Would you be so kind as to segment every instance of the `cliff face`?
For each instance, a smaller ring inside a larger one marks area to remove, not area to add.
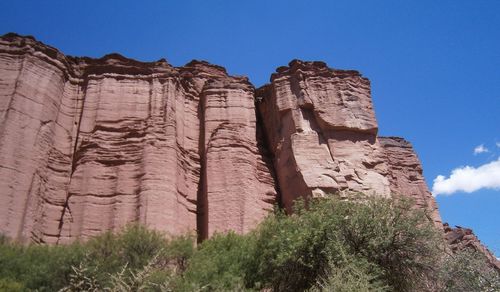
[[[438,227],[441,221],[434,199],[428,189],[423,178],[420,163],[409,142],[399,138],[385,138],[377,136],[378,127],[371,99],[369,80],[363,77],[356,71],[349,71],[329,69],[323,62],[312,62],[292,61],[288,67],[281,67],[272,75],[270,83],[257,91],[258,106],[268,138],[270,148],[275,158],[274,163],[278,179],[277,182],[282,193],[284,206],[290,208],[293,200],[300,196],[323,196],[328,193],[338,192],[347,194],[353,191],[382,196],[400,195],[411,196],[419,206],[427,209]]]
[[[409,142],[401,138],[395,137],[379,137],[378,140],[381,146],[383,147],[387,162],[389,166],[388,172],[388,176],[391,192],[396,195],[409,196],[415,203],[419,207],[428,210],[430,218],[441,228],[441,220],[435,200],[428,188],[423,177],[423,171],[419,160],[413,148]]]
[[[273,206],[277,194],[271,174],[258,148],[253,88],[246,78],[230,77],[222,67],[195,61],[176,69],[164,61],[145,63],[130,60],[118,55],[110,55],[97,59],[66,57],[57,51],[30,38],[7,34],[0,41],[0,230],[11,237],[51,243],[67,242],[79,238],[85,238],[107,230],[115,230],[134,220],[173,235],[198,230],[202,238],[216,231],[233,230],[243,233],[253,227]]]
[[[271,76],[271,83],[255,90],[246,78],[229,76],[224,68],[196,60],[182,67],[173,67],[163,60],[148,63],[131,60],[115,54],[98,59],[69,57],[31,38],[8,34],[0,39],[0,232],[17,239],[51,243],[64,243],[80,238],[84,239],[107,230],[115,230],[130,222],[138,222],[173,235],[196,230],[202,239],[218,231],[232,230],[242,233],[252,229],[278,202],[289,209],[298,196],[323,196],[328,193],[347,195],[353,190],[380,196],[410,195],[420,207],[428,209],[433,220],[440,226],[439,213],[423,179],[420,163],[409,143],[400,138],[382,138],[377,135],[378,127],[371,99],[369,81],[357,72],[330,69],[322,62],[293,61],[286,67],[281,67]]]

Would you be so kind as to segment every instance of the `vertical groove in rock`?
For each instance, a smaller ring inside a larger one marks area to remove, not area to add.
[[[261,155],[263,161],[271,176],[273,180],[276,191],[276,203],[279,208],[283,208],[282,198],[279,181],[276,172],[274,164],[275,158],[270,148],[270,142],[265,129],[264,122],[263,118],[259,109],[259,105],[262,101],[263,103],[265,92],[255,91],[255,105],[256,127],[256,136],[257,146]]]
[[[199,127],[199,144],[198,149],[200,165],[199,181],[198,185],[197,198],[197,222],[196,220],[197,239],[199,243],[208,237],[208,212],[207,185],[206,181],[207,179],[206,158],[205,135],[205,107],[206,99],[202,91],[199,97],[198,113]]]
[[[267,138],[267,149],[272,153],[274,169],[276,173],[276,184],[280,192],[280,205],[284,207],[290,212],[294,200],[299,197],[311,196],[311,191],[307,187],[304,180],[303,175],[297,165],[292,147],[292,135],[295,131],[296,125],[294,120],[292,111],[287,109],[280,112],[276,91],[274,87],[270,85],[266,85],[257,90],[257,96],[262,98],[258,105],[258,110],[262,119],[263,130]]]
[[[2,196],[0,203],[3,207],[0,213],[0,223],[1,229],[21,238],[20,231],[23,227],[21,223],[16,225],[14,212],[19,211],[15,209],[16,199],[27,202],[29,194],[31,191],[34,173],[25,175],[30,176],[29,185],[26,190],[22,190],[21,182],[17,181],[22,174],[17,168],[18,163],[14,157],[14,150],[9,148],[23,145],[15,145],[22,139],[10,129],[16,126],[9,121],[9,113],[14,110],[13,104],[18,94],[19,88],[19,83],[24,70],[26,60],[25,56],[6,56],[0,59],[6,63],[1,72],[0,85],[1,94],[0,103],[1,116],[0,133],[0,180],[2,184]],[[18,140],[10,145],[8,138]],[[19,147],[18,151],[22,151],[23,147]]]
[[[26,60],[26,58],[23,58],[23,59],[18,70],[18,73],[15,79],[13,90],[9,97],[9,101],[5,110],[2,116],[2,122],[4,122],[8,117],[8,115],[12,107],[13,100],[18,88],[20,77],[23,72],[24,67]],[[5,125],[5,123],[2,123],[2,125]]]
[[[22,235],[24,230],[26,219],[28,209],[30,200],[32,198],[31,194],[33,189],[33,185],[35,181],[36,172],[32,175],[30,186],[28,190],[23,210],[22,211],[22,215],[18,229],[16,236],[17,238],[21,238],[23,237]]]
[[[226,232],[232,230],[238,233],[245,233],[255,227],[272,209],[276,199],[276,193],[275,184],[259,150],[256,138],[257,132],[256,125],[254,88],[246,78],[229,76],[225,73],[219,77],[207,80],[203,89],[204,107],[204,132],[206,163],[206,194],[208,206],[208,237],[217,232]],[[204,68],[208,71],[214,68]]]
[[[78,85],[76,94],[75,107],[75,114],[79,118],[75,121],[76,125],[76,131],[74,136],[71,142],[73,142],[71,155],[70,162],[70,171],[67,184],[68,186],[65,197],[58,225],[57,239],[56,243],[59,243],[66,213],[68,211],[71,219],[71,211],[69,206],[69,202],[71,194],[69,188],[75,170],[77,166],[78,157],[76,156],[80,137],[80,130],[82,122],[83,115],[85,107],[86,91],[88,83],[88,79],[84,79],[83,83],[82,85]],[[79,97],[81,91],[82,92],[81,103],[80,105],[79,101]]]

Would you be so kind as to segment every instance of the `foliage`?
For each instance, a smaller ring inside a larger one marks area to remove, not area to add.
[[[413,209],[414,203],[402,199],[396,200],[351,195],[349,201],[333,197],[296,202],[293,214],[286,215],[281,209],[270,215],[253,231],[244,235],[232,233],[216,234],[195,248],[193,236],[183,236],[168,240],[161,234],[137,225],[129,226],[119,233],[106,233],[84,243],[76,243],[64,246],[20,245],[3,238],[0,242],[0,290],[19,291],[161,291],[383,291],[499,291],[500,281],[498,272],[485,264],[485,260],[478,253],[465,252],[444,258],[442,237],[423,211]]]
[[[81,262],[78,267],[72,267],[73,271],[69,276],[69,284],[61,289],[60,292],[71,291],[81,291],[96,292],[102,289],[99,284],[95,276],[96,272],[94,269],[90,274],[88,268],[84,267]]]
[[[0,244],[0,280],[18,283],[29,290],[48,291],[57,291],[65,287],[73,287],[69,291],[82,291],[101,290],[111,286],[112,282],[121,271],[125,269],[126,276],[132,279],[142,273],[154,258],[154,271],[148,271],[148,275],[155,284],[163,283],[174,274],[181,273],[185,267],[187,260],[194,251],[193,236],[182,236],[169,241],[161,234],[138,225],[129,225],[121,233],[115,234],[109,232],[101,235],[84,243],[77,242],[69,245],[61,246],[31,245],[25,246],[5,241]]]
[[[24,246],[9,242],[0,245],[0,279],[8,279],[12,282],[17,282],[27,289],[38,289],[38,291],[54,291],[60,288],[59,283],[64,283],[69,279],[68,277],[71,271],[71,267],[78,264],[83,257],[83,251],[80,245],[76,244],[65,246],[54,246],[36,245]]]
[[[487,261],[486,257],[482,254],[470,248],[468,248],[448,256],[444,263],[442,271],[443,291],[464,291],[482,291],[487,292],[500,291],[500,274]]]
[[[405,200],[394,201],[390,199],[358,197],[357,201],[345,201],[333,198],[312,200],[306,209],[304,202],[297,202],[295,213],[289,217],[282,214],[268,218],[257,231],[257,250],[262,251],[258,255],[262,264],[256,274],[258,278],[265,278],[272,286],[274,290],[285,291],[295,288],[307,289],[320,277],[324,277],[329,267],[345,268],[350,262],[357,261],[369,266],[373,278],[400,291],[407,291],[428,280],[439,257],[439,235],[433,226],[420,211],[411,209],[411,203]]]
[[[389,287],[377,280],[373,272],[368,269],[366,265],[361,265],[356,260],[341,267],[331,266],[326,275],[319,278],[314,286],[310,290],[311,292],[322,291],[326,291],[349,292],[353,291],[362,292],[379,292],[390,291]]]
[[[203,243],[190,261],[186,272],[183,276],[179,290],[197,289],[210,291],[254,289],[270,288],[275,291],[302,291],[310,288],[319,289],[324,286],[353,291],[367,289],[375,291],[392,290],[403,291],[428,289],[428,283],[436,281],[434,272],[439,261],[441,239],[437,230],[422,212],[412,209],[412,203],[405,200],[394,201],[389,199],[364,197],[360,196],[351,201],[333,198],[310,200],[307,207],[304,201],[297,201],[293,215],[287,215],[282,211],[278,211],[263,222],[255,231],[243,236],[234,234],[218,235]]]
[[[24,291],[24,287],[23,284],[16,281],[12,280],[8,278],[3,278],[1,279],[0,280],[0,291],[6,291],[13,292]]]
[[[121,233],[117,235],[109,232],[95,238],[86,243],[86,255],[82,262],[88,271],[96,271],[97,282],[106,285],[110,278],[109,276],[121,270],[127,265],[127,270],[133,271],[143,268],[154,256],[158,256],[158,262],[163,265],[167,265],[173,261],[177,262],[190,256],[194,249],[192,240],[187,237],[181,237],[176,239],[169,243],[161,233],[149,230],[139,225],[130,225]]]
[[[240,291],[245,289],[245,279],[249,277],[247,274],[251,270],[254,255],[252,235],[243,236],[230,232],[226,234],[216,234],[209,240],[207,240],[201,244],[198,250],[191,259],[188,267],[182,281],[178,285],[177,289],[183,291],[194,291],[198,290],[209,291],[223,291],[236,290]]]

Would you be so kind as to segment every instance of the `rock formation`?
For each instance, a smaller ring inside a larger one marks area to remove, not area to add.
[[[257,90],[258,106],[267,135],[268,143],[274,157],[274,163],[284,206],[290,208],[293,200],[300,196],[322,196],[328,193],[353,191],[382,196],[388,196],[402,194],[413,197],[418,205],[429,210],[433,220],[439,225],[441,221],[434,199],[428,189],[423,178],[420,163],[410,144],[400,138],[382,138],[377,136],[378,128],[371,99],[369,80],[360,75],[357,71],[334,70],[329,68],[322,62],[305,62],[294,60],[286,67],[280,67],[271,77],[271,83]]]
[[[451,228],[446,222],[443,225],[444,228],[445,238],[452,251],[455,252],[460,251],[466,249],[472,249],[485,255],[488,262],[496,269],[500,272],[500,262],[480,241],[471,229],[458,226]]]
[[[139,62],[114,54],[98,59],[68,57],[32,38],[9,34],[0,38],[0,214],[0,231],[14,238],[51,243],[67,242],[79,238],[85,238],[107,230],[115,230],[130,222],[137,221],[173,235],[198,230],[202,238],[216,231],[234,230],[243,233],[256,225],[275,204],[276,192],[271,172],[261,154],[257,140],[253,87],[246,78],[228,76],[224,68],[196,61],[176,69],[163,60],[149,63]]]
[[[372,104],[369,81],[358,72],[332,69],[322,62],[305,62],[296,60],[272,74],[270,83],[256,90],[245,77],[229,76],[224,68],[201,61],[193,61],[182,67],[173,67],[165,61],[139,62],[113,53],[98,59],[68,56],[29,37],[7,34],[0,39],[0,232],[19,240],[52,243],[63,243],[86,238],[107,230],[116,230],[130,222],[139,222],[172,235],[196,231],[201,239],[229,229],[243,234],[251,229],[278,203],[289,209],[294,199],[303,196],[323,196],[331,192],[346,195],[352,191],[381,196],[412,196],[419,207],[429,210],[431,217],[439,227],[441,220],[434,200],[426,186],[419,161],[410,144],[401,138],[385,138],[377,136],[378,128]]]
[[[384,150],[386,156],[386,160],[389,166],[388,177],[390,182],[391,194],[409,196],[415,202],[417,206],[428,211],[431,218],[437,226],[441,227],[441,220],[435,200],[428,188],[423,177],[423,171],[419,160],[413,148],[409,142],[399,137],[379,137],[378,140]]]

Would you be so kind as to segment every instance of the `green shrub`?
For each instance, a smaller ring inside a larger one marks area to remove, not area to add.
[[[76,243],[61,246],[31,245],[25,246],[4,240],[0,244],[0,280],[19,283],[28,290],[49,291],[57,291],[65,287],[73,287],[75,283],[84,279],[88,279],[81,290],[88,290],[93,286],[103,288],[111,285],[112,275],[116,275],[125,269],[126,272],[124,276],[130,279],[142,272],[147,265],[155,258],[154,265],[147,274],[152,278],[146,282],[164,283],[173,275],[182,272],[185,268],[187,260],[194,251],[194,236],[182,236],[169,241],[161,234],[138,225],[130,225],[118,234],[107,232],[84,243]]]
[[[0,291],[16,292],[20,291],[18,292],[24,291],[24,287],[22,283],[17,282],[17,281],[6,278],[1,278],[0,281]]]
[[[296,202],[294,213],[289,216],[279,210],[269,216],[253,231],[245,235],[232,233],[216,234],[195,248],[193,235],[183,236],[168,240],[162,234],[137,225],[130,225],[119,233],[105,233],[84,243],[76,243],[64,246],[19,245],[4,238],[0,240],[0,291],[104,291],[259,291],[263,290],[286,291],[500,291],[500,278],[498,272],[486,263],[481,254],[466,251],[449,257],[444,257],[442,236],[422,210],[416,210],[412,201],[396,200],[352,195],[349,200],[342,200],[333,196],[321,199]]]
[[[204,242],[188,263],[188,268],[178,287],[179,290],[202,290],[206,291],[237,290],[269,288],[275,291],[303,291],[310,288],[333,287],[351,291],[367,289],[375,291],[392,290],[401,291],[418,290],[422,291],[432,289],[437,281],[436,272],[439,268],[442,239],[434,226],[421,211],[412,208],[413,204],[405,200],[395,200],[357,196],[353,201],[340,200],[334,197],[310,200],[306,209],[304,201],[297,201],[293,215],[286,215],[281,210],[271,215],[254,231],[246,235],[237,235],[233,233],[219,234]]]
[[[9,243],[10,241],[8,237],[9,236],[4,235],[6,234],[0,233],[0,245],[4,245]]]
[[[107,287],[111,285],[112,275],[116,276],[123,271],[124,273],[119,279],[131,279],[139,273],[149,264],[154,265],[149,268],[148,273],[155,274],[156,279],[163,275],[168,275],[169,278],[172,274],[181,273],[185,268],[187,260],[194,252],[194,236],[183,236],[175,238],[171,240],[166,240],[164,235],[156,231],[151,230],[139,225],[134,224],[128,226],[120,233],[116,234],[108,232],[93,239],[85,244],[86,250],[86,258],[81,262],[89,277],[93,279],[102,287]],[[152,269],[161,270],[165,270],[165,272],[157,272],[153,273]],[[159,278],[155,280],[162,282]]]
[[[127,226],[122,232],[116,234],[111,232],[107,232],[88,241],[85,245],[86,256],[82,263],[88,272],[95,271],[97,282],[105,287],[109,279],[109,275],[119,272],[125,266],[132,270],[139,269],[148,263],[154,255],[162,252],[167,245],[167,241],[165,240],[164,236],[157,232],[149,230],[144,227],[135,224]]]
[[[0,244],[0,279],[11,279],[21,284],[27,289],[38,289],[38,291],[56,291],[69,280],[69,275],[71,271],[71,267],[78,264],[83,258],[83,252],[79,244],[74,244],[66,246],[56,246],[32,245],[24,246],[14,243]]]
[[[253,245],[252,235],[238,235],[232,232],[225,234],[216,234],[210,239],[205,241],[200,245],[198,250],[193,256],[189,262],[188,268],[185,273],[183,279],[178,285],[177,289],[181,291],[194,291],[198,290],[209,291],[231,291],[236,290],[240,291],[245,289],[245,278],[249,277],[248,273],[253,265]]]
[[[371,269],[371,265],[360,262],[359,259],[353,259],[353,261],[346,265],[340,267],[336,266],[331,266],[326,275],[319,278],[314,286],[310,290],[311,292],[322,291],[350,292],[354,291],[359,292],[379,292],[390,291],[392,290],[377,279],[379,275]]]
[[[281,213],[269,218],[257,229],[256,250],[260,251],[256,256],[260,265],[258,270],[254,273],[255,278],[265,279],[275,291],[288,291],[292,289],[304,290],[312,286],[318,278],[325,277],[329,268],[334,267],[343,268],[356,258],[371,265],[372,274],[376,276],[375,280],[379,281],[399,291],[406,291],[419,288],[431,279],[439,259],[441,238],[433,225],[422,212],[411,208],[412,204],[404,199],[398,201],[380,198],[359,197],[352,201],[331,198],[311,200],[307,209],[302,202],[297,202],[294,215],[287,216]]]
[[[482,254],[470,248],[467,248],[463,250],[447,256],[443,266],[442,273],[443,291],[465,291],[482,291],[487,292],[500,291],[500,273],[488,263],[486,257]]]

